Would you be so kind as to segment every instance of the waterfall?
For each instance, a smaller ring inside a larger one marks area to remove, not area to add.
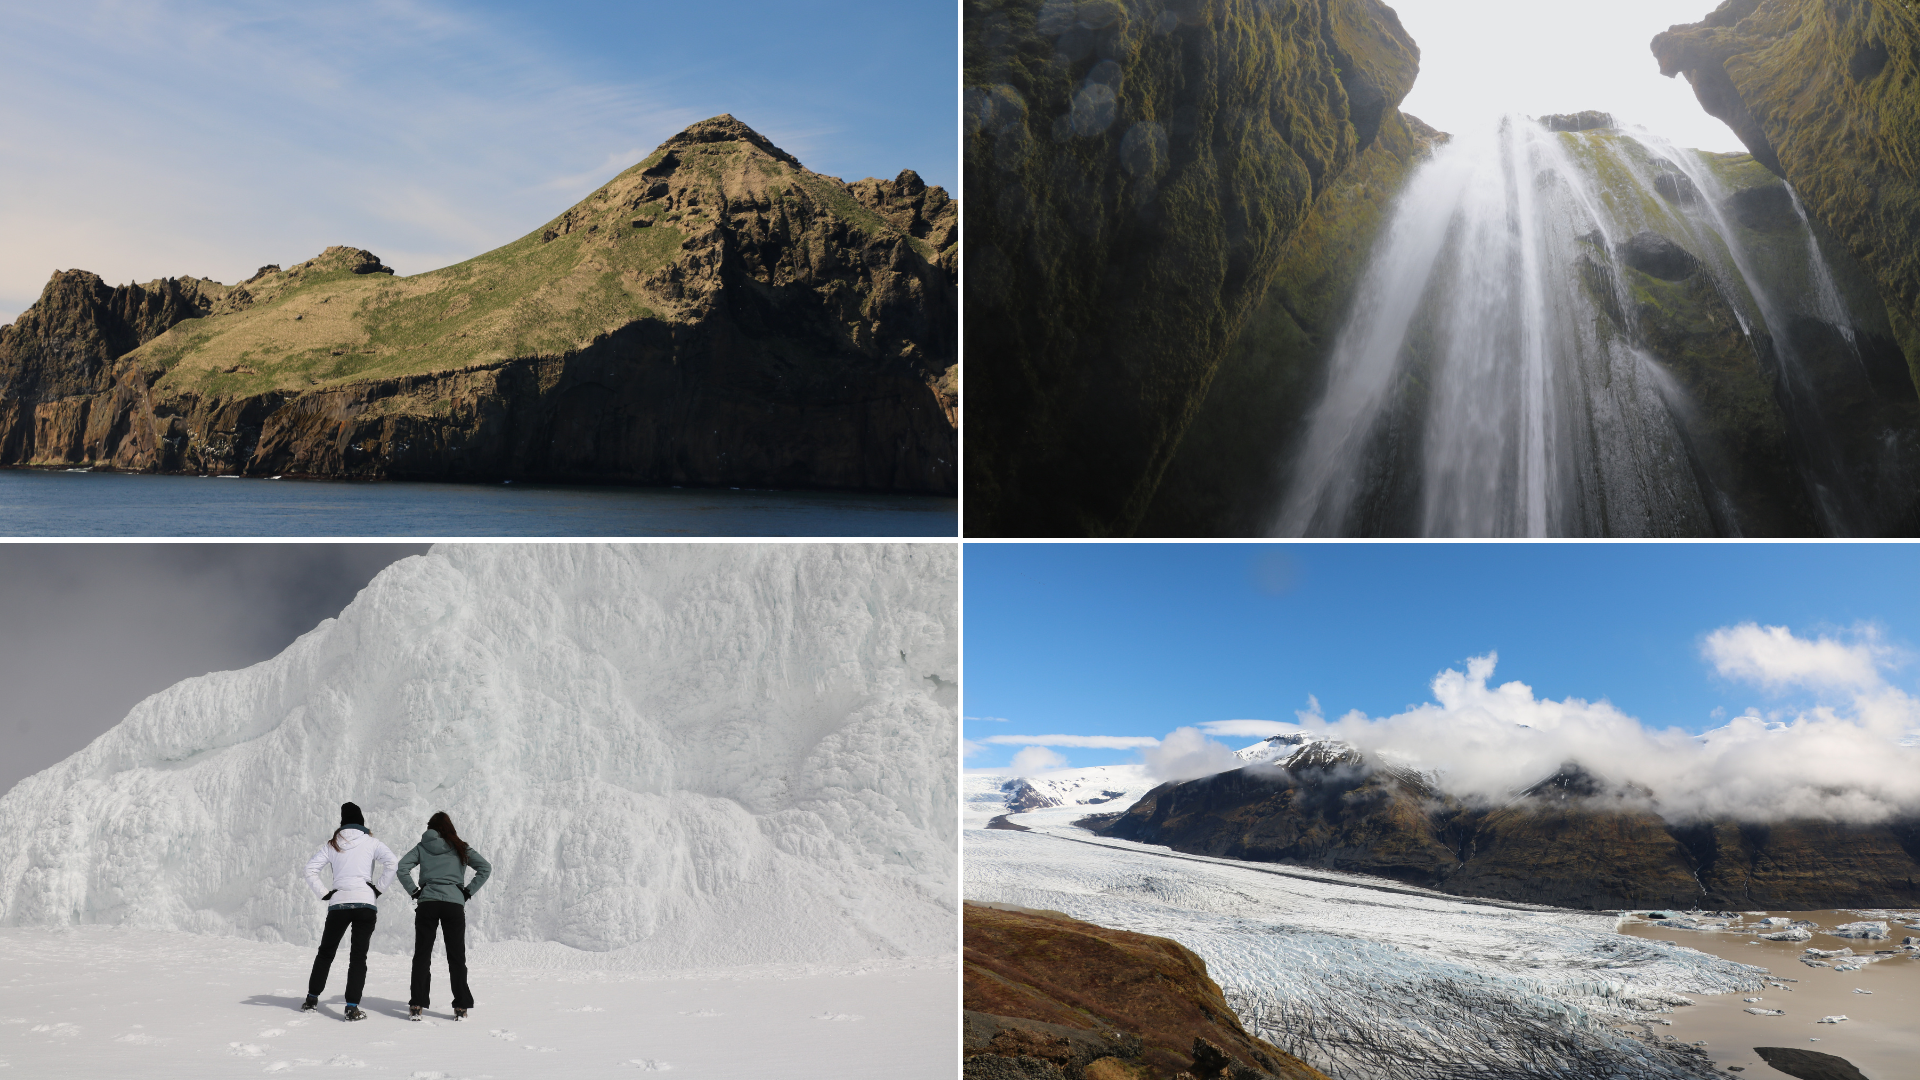
[[[1401,192],[1360,279],[1347,321],[1331,345],[1324,393],[1292,448],[1291,474],[1274,529],[1281,535],[1620,536],[1847,534],[1893,527],[1914,509],[1908,466],[1920,444],[1920,405],[1910,382],[1887,377],[1889,336],[1868,336],[1795,195],[1748,157],[1687,151],[1636,128],[1553,133],[1525,117],[1508,116],[1491,130],[1456,137],[1435,150]],[[1833,357],[1847,349],[1853,356],[1844,374]]]

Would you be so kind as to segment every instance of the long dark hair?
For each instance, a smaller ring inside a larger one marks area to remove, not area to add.
[[[459,857],[463,868],[468,862],[468,844],[459,837],[450,818],[446,812],[438,811],[430,819],[427,827],[436,832],[454,848]]]

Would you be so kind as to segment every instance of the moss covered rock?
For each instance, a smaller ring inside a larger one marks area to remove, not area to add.
[[[1685,74],[1705,110],[1728,123],[1762,165],[1791,182],[1808,210],[1872,272],[1886,300],[1887,314],[1904,351],[1910,378],[1920,385],[1920,4],[1907,0],[1727,0],[1697,24],[1675,26],[1651,42],[1663,75]]]
[[[1384,118],[1377,140],[1319,197],[1303,226],[1283,247],[1271,283],[1227,351],[1205,398],[1167,470],[1139,531],[1144,535],[1257,535],[1265,532],[1284,477],[1283,448],[1287,433],[1295,431],[1324,384],[1324,363],[1392,201],[1413,169],[1446,135],[1395,109]]]
[[[1251,313],[1312,205],[1376,138],[1413,82],[1419,54],[1390,8],[1371,0],[968,0],[965,21],[965,130],[967,181],[978,194],[967,231],[968,451],[969,535],[1111,535],[1133,531],[1233,336]]]

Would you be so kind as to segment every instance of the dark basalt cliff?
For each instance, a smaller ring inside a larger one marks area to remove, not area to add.
[[[1099,926],[1052,912],[1009,910],[969,903],[964,905],[964,1077],[968,1080],[1267,1080],[1325,1080],[1324,1075],[1288,1053],[1247,1033],[1197,955],[1172,940]]]
[[[1236,332],[1264,294],[1288,238],[1300,229],[1314,202],[1374,142],[1416,75],[1418,51],[1390,8],[1373,0],[969,0],[965,10],[965,168],[977,197],[968,228],[967,338],[971,357],[967,487],[969,535],[1119,535],[1134,531]]]
[[[951,494],[957,490],[957,205],[913,174],[849,184],[811,172],[743,124],[726,115],[692,126],[539,231],[464,264],[400,279],[365,250],[337,247],[287,270],[272,265],[237,287],[189,278],[110,288],[84,271],[57,272],[37,304],[0,332],[0,464],[369,479],[498,480],[809,487]]]
[[[1651,46],[1664,75],[1685,74],[1703,107],[1733,128],[1758,161],[1793,185],[1810,214],[1824,224],[1876,277],[1916,383],[1920,385],[1920,168],[1916,168],[1916,148],[1920,146],[1920,9],[1907,0],[1727,0],[1699,23],[1675,26],[1654,38]]]
[[[1498,808],[1468,804],[1432,789],[1417,775],[1377,765],[1347,749],[1295,760],[1288,770],[1257,766],[1156,788],[1100,832],[1210,856],[1300,864],[1377,875],[1453,894],[1599,910],[1647,906],[1790,910],[1920,905],[1920,820],[1862,826],[1818,821],[1741,822],[1725,820],[1673,824],[1654,812],[1645,792],[1605,785],[1572,764]]]

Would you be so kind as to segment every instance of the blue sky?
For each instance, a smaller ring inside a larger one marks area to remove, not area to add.
[[[531,231],[691,122],[729,111],[816,170],[850,180],[913,169],[951,192],[957,182],[957,13],[953,5],[882,3],[866,0],[675,3],[453,3],[448,0],[361,0],[313,5],[236,0],[189,3],[73,0],[59,4],[0,1],[0,236],[0,324],[32,303],[54,269],[88,268],[113,283],[192,274],[233,283],[266,263],[292,264],[338,242],[371,249],[405,275],[457,262]]]
[[[1020,747],[983,743],[991,736],[1077,735],[1163,738],[1176,729],[1243,719],[1292,722],[1313,695],[1329,720],[1356,708],[1376,719],[1436,700],[1431,684],[1444,670],[1467,672],[1469,659],[1498,653],[1489,687],[1515,680],[1530,685],[1534,701],[1604,700],[1645,727],[1699,733],[1753,708],[1770,719],[1849,700],[1860,686],[1902,695],[1920,683],[1908,654],[1920,637],[1920,547],[1905,545],[1554,544],[1008,545],[973,543],[966,548],[964,705],[969,768],[1003,768]],[[1076,767],[1134,760],[1138,751],[1052,747]],[[1255,737],[1222,735],[1219,741],[1239,747]]]

